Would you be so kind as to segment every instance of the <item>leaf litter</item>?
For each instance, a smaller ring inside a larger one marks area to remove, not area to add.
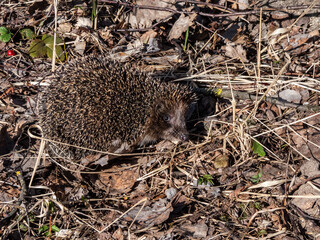
[[[96,0],[92,1],[15,1],[4,0],[0,4],[1,50],[0,67],[0,172],[1,208],[0,227],[1,239],[44,239],[48,237],[82,239],[226,239],[316,239],[319,235],[319,165],[320,153],[319,128],[319,39],[319,4],[315,1],[279,1],[275,2],[229,1],[129,1]],[[199,99],[189,120],[190,141],[177,146],[166,141],[138,149],[134,153],[111,160],[93,156],[76,164],[68,159],[51,158],[45,152],[37,160],[41,139],[38,130],[28,127],[37,123],[39,110],[38,102],[44,87],[50,84],[52,63],[57,70],[70,60],[85,55],[107,53],[119,61],[135,63],[135,67],[159,77],[163,80],[187,83],[197,90]],[[15,56],[6,56],[9,49],[15,50]],[[93,3],[97,3],[96,13],[92,15]],[[101,161],[94,168],[89,163]],[[32,51],[37,42],[40,46],[36,51]],[[54,32],[56,45],[53,53]]]

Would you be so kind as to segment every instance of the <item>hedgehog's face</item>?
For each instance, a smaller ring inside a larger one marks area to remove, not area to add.
[[[188,138],[188,133],[186,127],[186,115],[189,105],[183,102],[167,103],[169,102],[161,102],[157,104],[153,110],[147,125],[146,135],[143,141],[143,145],[147,142],[163,139],[164,140],[168,140],[176,144],[186,141]]]
[[[188,138],[188,133],[186,127],[186,114],[187,106],[186,106],[182,104],[177,106],[172,106],[172,108],[168,109],[164,109],[164,111],[160,111],[159,117],[158,119],[158,123],[162,130],[162,134],[160,136],[161,139],[168,140],[176,144],[186,141]]]

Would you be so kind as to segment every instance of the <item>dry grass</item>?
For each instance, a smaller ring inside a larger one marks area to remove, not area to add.
[[[104,167],[90,168],[87,163],[47,157],[45,149],[45,142],[64,144],[40,137],[41,129],[33,125],[37,119],[36,113],[28,119],[30,124],[24,130],[12,152],[2,155],[0,159],[12,162],[11,165],[0,165],[3,172],[1,182],[4,186],[1,191],[7,195],[17,197],[11,200],[0,200],[0,216],[7,221],[0,228],[3,238],[21,239],[27,236],[48,239],[40,230],[48,227],[46,232],[58,238],[90,239],[94,238],[107,239],[140,239],[153,238],[183,239],[201,238],[196,233],[202,234],[207,226],[205,239],[280,239],[285,236],[309,239],[319,236],[316,230],[308,235],[299,221],[301,217],[314,223],[319,221],[318,217],[300,210],[292,203],[293,199],[315,200],[315,206],[320,196],[315,176],[302,176],[300,167],[305,160],[310,161],[315,157],[311,151],[306,151],[303,145],[313,146],[315,153],[320,146],[308,133],[319,134],[319,112],[300,112],[294,108],[268,103],[267,97],[276,97],[284,89],[306,90],[310,96],[303,103],[318,107],[320,89],[318,71],[320,63],[306,63],[306,71],[297,75],[289,71],[289,67],[296,64],[298,56],[277,46],[292,30],[300,19],[310,12],[315,2],[284,31],[280,29],[267,40],[263,40],[262,21],[266,14],[261,7],[259,15],[258,43],[249,46],[256,51],[248,54],[253,60],[246,62],[237,57],[226,58],[213,64],[203,56],[216,51],[207,47],[213,42],[224,46],[225,42],[216,40],[220,34],[218,30],[209,33],[202,46],[197,49],[191,39],[189,51],[171,73],[155,73],[162,78],[171,78],[175,81],[188,83],[197,88],[218,88],[231,91],[230,100],[218,97],[214,112],[205,111],[212,105],[206,104],[211,98],[202,93],[196,110],[191,120],[191,141],[178,146],[167,146],[162,143],[127,154],[116,154],[96,151],[97,153],[122,156]],[[6,100],[13,96],[33,97],[41,92],[41,88],[50,84],[51,72],[63,65],[54,59],[31,59],[27,53],[27,47],[22,47],[14,40],[5,46],[15,49],[18,55],[0,61],[6,68],[0,71],[1,77],[13,87],[14,91],[1,97],[6,104],[1,109],[5,115],[13,104]],[[45,32],[59,36],[58,23],[62,16],[73,23],[78,16],[68,1],[63,2],[70,9],[62,9],[62,1],[54,0],[48,4],[42,17],[37,15],[33,23],[38,33]],[[77,58],[73,43],[78,36],[88,41],[88,52],[105,52],[111,41],[120,41],[124,36],[122,31],[113,31],[108,43],[96,31],[108,32],[108,28],[99,28],[99,22],[94,22],[95,30],[78,32],[72,38],[70,33],[67,38],[70,44],[64,45],[69,58]],[[4,0],[0,5],[8,10],[0,10],[1,21],[7,13],[16,13],[16,9],[26,12],[37,1],[17,2]],[[111,20],[120,25],[121,15],[125,14],[125,7],[102,3],[99,9],[109,10]],[[253,155],[253,142],[257,142],[265,150],[266,156]],[[295,191],[303,184],[309,185],[315,191],[309,194],[299,194]],[[235,94],[239,91],[252,94],[256,99],[239,99]],[[14,124],[5,117],[0,123],[12,126],[10,139],[14,139]],[[11,69],[22,70],[27,73],[23,76]],[[22,24],[22,16],[16,15],[17,22]],[[25,162],[31,163],[29,167],[22,167]],[[36,93],[26,91],[36,87]],[[17,178],[12,175],[21,170]],[[44,23],[40,27],[37,18]],[[162,28],[169,27],[164,21]],[[90,10],[89,5],[81,11]],[[25,118],[23,113],[16,118]],[[25,148],[23,140],[29,142]],[[119,52],[121,58],[126,52]],[[140,36],[136,34],[132,42]],[[99,12],[100,19],[105,15]],[[5,172],[12,174],[10,178]]]

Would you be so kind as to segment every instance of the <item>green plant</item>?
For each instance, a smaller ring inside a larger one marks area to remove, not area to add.
[[[5,27],[0,27],[0,41],[5,42],[3,43],[9,42],[13,34],[10,31],[10,30]]]
[[[20,223],[19,226],[20,230],[24,232],[27,232],[28,231],[28,227],[23,223]]]
[[[263,148],[258,142],[254,141],[253,140],[252,147],[253,153],[256,154],[261,157],[264,157],[266,154]]]
[[[41,233],[46,231],[50,228],[46,225],[44,225],[40,228],[39,229],[39,233]]]
[[[26,28],[24,29],[23,29],[19,31],[23,39],[32,39],[36,38],[36,34],[31,29],[27,28]]]
[[[247,205],[243,203],[241,203],[239,207],[240,209],[240,214],[239,219],[242,220],[247,218],[248,214],[246,213]]]
[[[45,236],[49,236],[49,230],[48,232],[49,228],[49,227],[48,225],[44,225],[40,228],[39,229],[39,233],[41,233],[45,235]],[[51,231],[54,232],[59,232],[60,230],[56,225],[52,225],[51,227]]]
[[[81,199],[80,200],[84,202],[86,202],[88,200],[84,197],[86,196],[81,196]]]
[[[53,232],[59,232],[60,230],[57,226],[53,225],[52,224],[51,228]]]
[[[261,202],[257,201],[259,202],[254,202],[254,208],[258,210],[261,210],[262,209],[262,205]]]
[[[55,205],[51,200],[49,203],[49,209],[51,213],[54,213],[55,211]]]
[[[96,29],[97,23],[97,12],[98,14],[97,8],[98,4],[98,0],[93,0],[92,3],[92,13],[91,15],[93,28]]]
[[[251,177],[252,184],[253,183],[257,183],[261,180],[262,174],[262,170],[260,170],[259,173]]]
[[[258,231],[257,232],[258,237],[262,237],[263,235],[267,235],[267,231],[263,229]]]
[[[185,39],[184,47],[184,51],[186,51],[187,45],[189,34],[189,27],[188,27],[186,32]]]
[[[202,184],[206,185],[208,183],[212,185],[214,185],[213,181],[213,177],[211,175],[207,174],[206,174],[202,176],[201,176],[198,181],[199,186],[200,185]]]
[[[29,52],[30,56],[34,58],[39,57],[43,57],[47,55],[48,57],[52,59],[53,55],[53,49],[54,37],[48,34],[44,34],[41,39],[36,39],[32,41],[29,48]],[[65,55],[63,50],[61,46],[57,45],[56,46],[56,56],[60,61],[64,61],[65,59]],[[56,44],[62,43],[63,41],[58,37],[56,37]]]
[[[29,222],[34,222],[35,221],[35,217],[33,213],[30,213],[28,214]]]
[[[92,3],[92,14],[91,15],[93,23],[94,21],[97,16],[97,0],[93,0]]]
[[[226,222],[228,221],[228,216],[226,215],[221,215],[219,218],[221,221]]]

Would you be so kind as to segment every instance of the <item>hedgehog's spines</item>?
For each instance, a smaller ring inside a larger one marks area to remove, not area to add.
[[[181,104],[186,105],[194,101],[194,94],[184,86],[170,83],[161,83],[160,80],[151,78],[148,74],[134,70],[130,65],[120,63],[109,58],[86,57],[71,63],[62,70],[51,85],[44,100],[47,109],[42,112],[40,122],[44,130],[45,136],[53,140],[103,151],[107,151],[113,142],[118,141],[125,142],[129,145],[137,143],[147,131],[151,132],[149,137],[157,138],[157,130],[158,126],[149,126],[156,121],[149,118],[154,118],[155,104],[163,102],[170,114],[174,114],[174,110],[180,108]],[[86,152],[80,149],[68,148],[76,158],[82,157]],[[156,129],[152,133],[152,128]]]

